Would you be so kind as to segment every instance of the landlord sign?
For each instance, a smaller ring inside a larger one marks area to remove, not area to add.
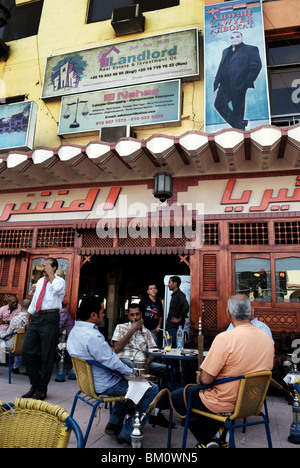
[[[126,86],[135,84],[166,80],[177,78],[188,79],[199,78],[198,28],[192,29],[150,37],[145,37],[135,40],[112,44],[96,48],[54,56],[48,57],[46,63],[42,94],[42,99],[52,98],[67,95]]]
[[[149,125],[167,123],[180,123],[180,80],[174,80],[165,82],[153,83],[146,85],[138,85],[124,88],[120,88],[107,91],[101,91],[74,96],[65,96],[62,100],[61,112],[58,131],[58,135],[96,131],[102,128],[112,126],[122,126],[126,125],[135,126]]]

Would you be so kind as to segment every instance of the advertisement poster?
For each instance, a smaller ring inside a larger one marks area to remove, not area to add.
[[[33,101],[27,101],[5,105],[0,105],[0,152],[4,152],[11,149],[26,150],[31,150],[33,147],[37,113],[37,104]]]
[[[67,95],[126,86],[134,84],[147,83],[179,78],[186,79],[199,79],[198,28],[186,30],[149,37],[145,37],[131,41],[121,42],[99,47],[55,56],[48,57],[46,63],[42,94],[42,99],[53,98]]]
[[[105,91],[101,91],[79,95],[66,96],[62,98],[61,112],[58,131],[58,135],[64,135],[74,133],[97,131],[104,127],[129,125],[134,126],[152,125],[166,123],[180,124],[180,119],[181,101],[180,80],[175,80],[166,82],[153,83],[146,85],[139,85]]]
[[[262,5],[260,1],[249,1],[241,2],[235,1],[204,6],[204,43],[205,77],[205,132],[211,133],[228,128],[233,128],[243,130],[249,130],[270,123],[270,117],[264,33]]]

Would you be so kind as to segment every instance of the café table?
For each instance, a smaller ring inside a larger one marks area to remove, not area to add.
[[[188,362],[198,361],[198,349],[183,349],[171,348],[171,350],[165,351],[167,350],[157,348],[153,348],[146,351],[147,356],[153,356],[157,358],[161,358],[165,362],[166,366],[166,370],[168,387],[170,391],[174,390],[175,388],[182,387],[182,384],[174,382],[174,372],[171,370],[174,370],[174,363],[177,361],[190,361]],[[207,351],[203,351],[203,356],[207,355]]]

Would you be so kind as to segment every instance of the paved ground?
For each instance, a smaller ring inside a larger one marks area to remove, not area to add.
[[[273,392],[267,397],[273,448],[300,448],[300,445],[291,444],[288,440],[292,418],[292,408],[281,394]],[[129,446],[119,445],[114,438],[104,434],[104,429],[108,420],[109,410],[103,408],[95,418],[87,444],[87,448],[93,448],[112,449],[112,453],[125,453]],[[54,367],[53,375],[48,390],[48,402],[62,406],[70,412],[74,396],[78,389],[77,381],[67,379],[62,383],[55,382],[57,371]],[[28,377],[22,374],[18,375],[12,375],[12,383],[8,385],[8,369],[2,365],[0,369],[0,400],[10,402],[25,393],[30,387]],[[263,425],[248,428],[245,435],[238,428],[235,435],[237,448],[264,448],[268,446]],[[167,429],[159,427],[152,427],[148,422],[144,429],[144,449],[166,449],[167,437]],[[75,418],[84,432],[90,413],[90,408],[82,402],[78,402]],[[180,448],[183,431],[180,419],[175,416],[176,426],[173,430],[172,441],[172,449]],[[189,434],[187,448],[193,448],[196,442],[193,436]],[[71,436],[69,447],[76,447],[76,442],[74,436]],[[168,412],[164,411],[165,415],[168,419]]]

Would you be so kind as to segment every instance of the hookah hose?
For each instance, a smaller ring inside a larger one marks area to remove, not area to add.
[[[168,388],[164,388],[159,392],[155,398],[150,404],[147,410],[145,411],[144,415],[148,414],[150,412],[156,407],[158,403],[165,394],[167,393],[169,397],[170,404],[174,412],[179,418],[184,419],[186,418],[186,414],[184,415],[180,415],[175,409],[172,401],[171,392]],[[194,384],[189,384],[184,387],[183,392],[183,396],[185,405],[187,408],[187,403],[186,392],[188,387],[196,385]]]

